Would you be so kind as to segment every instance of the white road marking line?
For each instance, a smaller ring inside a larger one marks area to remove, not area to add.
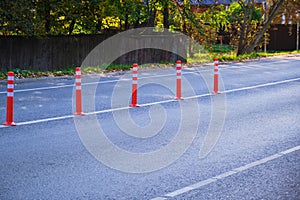
[[[174,197],[191,191],[192,190],[199,189],[204,186],[217,181],[228,177],[234,174],[245,171],[249,169],[276,159],[283,156],[296,151],[300,149],[300,145],[295,147],[294,147],[285,151],[280,152],[276,154],[264,158],[248,164],[234,169],[216,176],[185,187],[174,191],[164,195],[161,196],[163,197],[157,197],[150,200],[153,200],[166,197]]]
[[[205,180],[191,185],[190,187],[194,189],[198,188],[211,183],[216,181],[218,180],[214,178],[210,178]]]
[[[220,180],[227,177],[232,175],[238,172],[235,171],[233,170],[231,171],[229,171],[221,174],[212,178],[213,179]]]
[[[288,154],[297,150],[299,150],[299,146],[297,146],[295,147],[282,152],[280,152],[284,155]]]
[[[260,66],[258,65],[263,65],[265,69],[273,69],[270,67],[265,67],[269,65],[278,64],[292,62],[298,62],[298,60],[293,60],[289,61],[285,60],[283,61],[268,62],[260,64],[240,63],[236,63],[230,66],[228,65],[219,65],[221,70],[225,70],[246,69],[256,69],[251,67],[251,65],[255,65]],[[62,88],[70,87],[74,87],[75,84],[69,84],[65,85],[53,86],[25,89],[14,90],[15,93],[21,92],[25,92],[41,90],[57,89]],[[96,82],[84,83],[81,85],[89,85],[100,84],[111,83],[121,81],[129,81],[132,79],[117,79],[117,80],[97,81]],[[164,75],[158,75],[142,77],[138,78],[141,79],[156,78],[163,77],[174,76],[174,74],[166,74]],[[211,71],[211,69],[201,68],[197,70],[206,71]],[[186,71],[181,74],[186,74],[195,73],[195,71],[191,72],[186,72]],[[0,95],[6,93],[6,91],[0,91]],[[213,66],[208,66],[211,67]]]
[[[273,68],[269,67],[261,67],[260,65],[256,65],[252,64],[253,65],[241,66],[235,66],[229,67],[231,66],[221,68],[224,69],[229,70],[233,70],[237,71],[237,69],[247,69],[245,70],[254,69],[252,70],[261,69],[270,69],[270,70]]]
[[[66,116],[57,117],[42,119],[30,121],[22,122],[15,123],[19,126],[26,125],[28,125],[40,123],[54,121],[58,120],[62,120],[71,118],[75,117],[72,115],[68,115]],[[8,126],[6,126],[0,125],[0,128],[10,127]]]
[[[55,86],[43,87],[36,88],[24,89],[14,90],[15,93],[22,92],[27,92],[40,90],[44,90],[55,89],[71,87],[75,87],[75,84],[68,84],[66,85]],[[131,81],[131,79],[127,79],[125,78],[123,79],[110,80],[104,81],[99,81],[84,83],[82,83],[82,86],[87,85],[103,84],[107,83],[111,83],[121,81]],[[139,80],[153,78],[165,77],[172,76],[176,76],[176,73],[172,74],[170,74],[158,75],[150,76],[140,77]],[[181,74],[190,74],[195,72],[184,72]],[[0,94],[3,94],[7,92],[8,91],[0,91]]]
[[[287,63],[292,61],[288,60],[285,59],[285,60],[276,61],[279,63]]]
[[[248,65],[244,65],[244,66],[239,67],[239,69],[253,69],[254,67]]]
[[[238,91],[247,90],[258,88],[270,86],[280,84],[296,81],[300,80],[300,78],[293,78],[295,79],[290,79],[286,80],[273,82],[264,84],[254,85],[256,86],[251,86],[240,88],[229,90],[227,90],[221,93],[229,93]]]
[[[65,85],[56,86],[42,87],[36,88],[24,89],[14,90],[15,93],[22,92],[27,92],[31,91],[44,90],[55,89],[64,88],[71,87],[75,87],[75,84],[69,84]],[[107,83],[116,82],[116,80],[110,80],[110,81],[94,82],[81,84],[84,85],[96,84],[101,83]],[[5,93],[6,93],[6,91],[2,91],[1,93],[0,91],[0,94]]]
[[[164,196],[168,197],[174,197],[187,192],[193,190],[193,188],[188,186],[189,187],[185,187],[170,193],[169,193]]]
[[[240,172],[244,171],[248,169],[256,166],[267,162],[275,159],[282,156],[284,154],[276,154],[271,156],[270,156],[254,162],[248,164],[238,168],[236,168],[233,170],[232,171],[236,172]]]
[[[268,69],[273,70],[275,66],[276,67],[278,67],[274,69],[276,69],[280,68],[281,64],[284,64],[294,62],[299,62],[299,60],[291,60],[287,61],[283,61],[285,62],[280,61],[272,62],[264,62],[252,64],[250,63],[242,63],[236,64],[236,63],[232,65],[224,65],[226,66],[222,68],[230,70],[248,68],[246,69]],[[253,65],[253,68],[252,67]]]
[[[300,80],[300,78],[293,78],[295,79],[291,79],[280,81],[269,83],[252,86],[234,89],[231,90],[221,91],[221,93],[231,93],[239,91],[247,90],[264,87],[291,82]],[[43,119],[36,120],[24,122],[18,122],[17,124],[18,126],[23,125],[27,125],[39,123],[66,119],[72,118],[75,116],[71,115],[67,115],[67,116],[56,117]],[[129,107],[125,107],[115,108],[105,110],[97,111],[86,113],[84,114],[87,115],[99,114],[117,111],[129,109],[133,108],[128,106]],[[138,106],[143,107],[154,105],[168,103],[173,102],[177,102],[177,100],[173,99],[168,99],[170,100],[165,100],[156,102],[141,104]],[[206,94],[202,94],[188,97],[183,97],[185,100],[198,98],[203,97],[211,96],[215,94],[207,93]],[[0,125],[0,128],[4,128],[8,126],[6,126]]]
[[[151,200],[167,200],[167,198],[159,197],[155,198]]]
[[[248,66],[250,66],[249,68],[249,70],[251,66],[252,69],[254,70],[263,69],[261,70],[266,70],[267,69],[272,71],[276,70],[280,70],[278,68],[274,68],[276,67],[272,65],[273,66],[263,65],[258,64],[254,65],[255,64],[251,65]]]

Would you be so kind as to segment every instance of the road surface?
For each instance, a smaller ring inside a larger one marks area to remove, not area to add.
[[[300,199],[300,55],[277,57],[243,63],[221,64],[220,69],[221,82],[220,87],[221,94],[211,96],[212,86],[212,66],[188,66],[183,69],[183,101],[173,101],[175,93],[175,69],[162,69],[140,70],[138,98],[140,108],[129,108],[131,83],[131,73],[122,75],[83,79],[83,110],[87,116],[73,118],[73,103],[74,78],[31,80],[17,80],[15,87],[15,127],[0,126],[0,199],[166,199]],[[5,122],[6,86],[3,82],[0,86],[0,122]],[[105,135],[100,142],[93,134],[100,126]],[[125,158],[115,150],[121,150],[124,155],[129,152],[134,153]],[[106,145],[105,139],[111,141],[112,149]],[[151,152],[156,157],[147,160]],[[91,105],[90,99],[94,99],[95,105]],[[174,142],[180,135],[184,136]],[[168,147],[170,151],[163,152]]]

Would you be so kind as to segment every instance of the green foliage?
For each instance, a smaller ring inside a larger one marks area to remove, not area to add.
[[[218,30],[222,28],[223,27],[227,27],[230,21],[229,20],[229,13],[225,10],[225,6],[223,5],[219,5],[217,6],[211,7],[203,13],[198,16],[200,17],[198,17],[202,23],[204,23],[209,24],[210,28],[212,28]]]
[[[33,11],[32,13],[33,3],[30,1],[21,1],[1,0],[0,3],[0,33],[2,33],[2,35],[27,35],[31,34],[32,30],[32,26],[34,18],[33,17]]]
[[[142,22],[148,17],[145,14],[145,5],[139,0],[86,0],[63,0],[59,1],[51,0],[34,0],[30,1],[18,0],[2,0],[0,3],[0,35],[38,35],[56,35],[79,34],[91,34],[100,33],[105,29],[121,29],[124,23],[133,24],[137,21]]]
[[[108,72],[119,71],[130,70],[132,66],[131,65],[123,64],[103,64],[105,65],[97,66],[88,66],[83,68],[82,71],[83,73],[87,74],[103,72]]]
[[[257,38],[257,33],[263,29],[261,9],[255,7],[253,1],[238,0],[230,5],[226,12],[224,5],[213,5],[201,14],[192,12],[191,4],[189,0],[177,1],[179,0],[62,0],[58,1],[54,0],[0,0],[0,35],[14,35],[35,36],[58,35],[87,34],[100,34],[106,31],[121,31],[133,28],[148,26],[156,26],[158,31],[162,31],[165,28],[183,32],[209,49],[214,51],[213,46],[217,41],[217,36],[225,32],[229,33],[231,40],[231,44],[235,46],[237,50],[242,52]],[[284,7],[286,11],[293,10],[285,16],[293,16],[300,1],[294,0],[285,0]],[[277,5],[280,0],[267,0],[270,6],[269,12],[272,12],[271,5]],[[192,46],[189,51],[192,55]],[[293,17],[293,24],[296,19]]]
[[[234,47],[230,45],[222,45],[222,46],[219,44],[215,44],[217,45],[213,45],[211,51],[212,52],[228,53],[233,51],[234,49]]]
[[[138,0],[62,0],[58,1],[52,0],[33,0],[29,1],[19,0],[2,0],[0,3],[0,35],[22,35],[29,36],[60,35],[83,34],[98,34],[106,30],[117,30],[119,31],[147,24],[150,19],[152,14],[154,14],[155,25],[163,27],[164,22],[164,18],[166,14],[164,8],[167,8],[167,18],[166,22],[171,21],[174,29],[179,27],[180,20],[178,17],[177,7],[171,2],[167,0],[150,0],[146,1]]]
[[[237,49],[238,55],[240,51],[241,51],[247,46],[251,44],[262,27],[261,25],[262,19],[261,9],[260,8],[256,8],[255,5],[250,2],[249,1],[246,5],[243,1],[240,0],[239,2],[231,4],[227,12],[229,22],[228,29],[229,32],[231,37],[231,44],[235,46]]]
[[[0,80],[8,79],[7,78],[7,73],[5,72],[1,72],[0,70]]]
[[[237,21],[241,21],[243,19],[244,9],[239,3],[235,2],[236,3],[232,3],[228,9],[227,14],[229,23],[233,23]],[[252,11],[252,16],[251,20],[258,22],[262,19],[262,12],[261,8],[257,8],[252,5],[251,4],[253,10]],[[247,11],[247,15],[251,15],[250,14],[251,9]]]

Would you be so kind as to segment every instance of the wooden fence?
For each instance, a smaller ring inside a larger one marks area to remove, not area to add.
[[[297,43],[296,37],[297,39],[296,25],[284,25],[279,24],[275,25],[272,25],[269,31],[268,32],[270,35],[269,39],[269,43],[267,46],[267,50],[281,51],[285,51],[296,50],[296,41]]]
[[[10,70],[16,68],[23,69],[40,70],[44,71],[49,70],[59,70],[68,67],[74,67],[81,66],[81,64],[90,51],[103,41],[112,36],[113,35],[78,35],[74,36],[49,36],[45,38],[30,37],[10,36],[6,37],[4,36],[0,36],[0,70]],[[141,50],[136,50],[125,54],[116,59],[113,63],[124,64],[131,64],[136,61],[140,64],[147,63],[170,62],[174,62],[178,59],[185,61],[183,58],[170,52],[157,49],[145,49]],[[174,39],[174,44],[175,46],[179,45],[177,40]],[[138,44],[144,40],[137,40]]]

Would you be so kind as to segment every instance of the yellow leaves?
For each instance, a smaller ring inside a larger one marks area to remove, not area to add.
[[[107,29],[108,28],[114,27],[116,28],[120,26],[120,19],[117,17],[107,17],[103,19],[102,22],[103,28]]]
[[[58,20],[61,21],[65,20],[65,16],[62,16],[58,17]]]
[[[9,22],[4,22],[3,24],[4,28],[5,26],[9,26]]]

